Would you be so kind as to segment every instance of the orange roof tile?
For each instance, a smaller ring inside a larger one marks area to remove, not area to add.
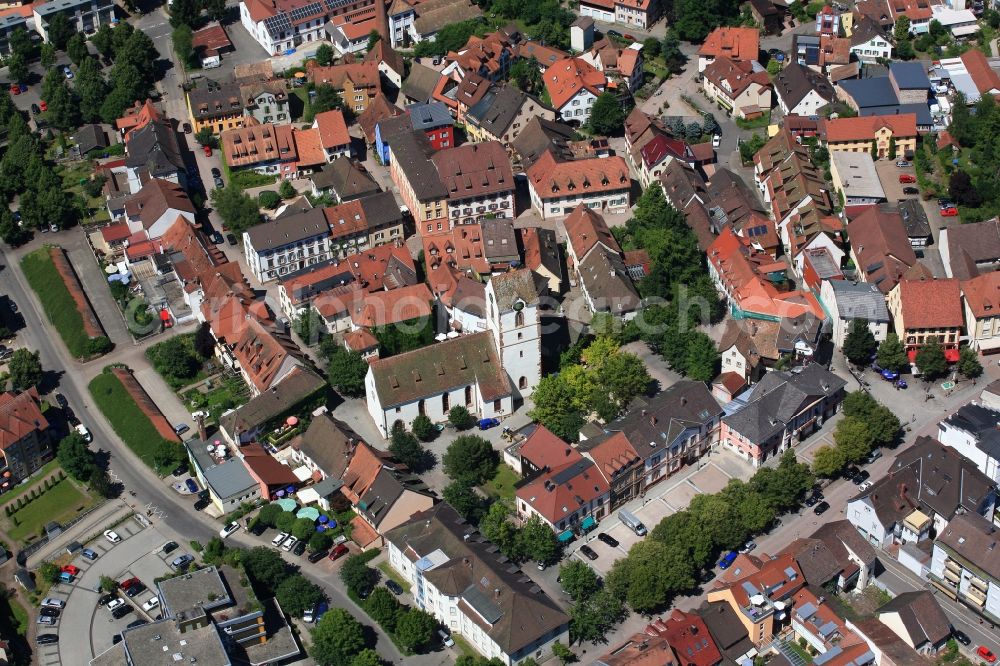
[[[1000,272],[989,272],[961,283],[961,290],[969,307],[976,318],[1000,316]]]
[[[551,151],[547,151],[529,167],[527,174],[529,181],[542,200],[566,196],[576,192],[589,194],[614,191],[631,188],[631,182],[628,165],[621,156],[575,160],[566,162],[557,162]]]
[[[760,50],[759,39],[759,29],[752,27],[720,27],[712,31],[707,37],[698,52],[699,56],[708,57],[726,57],[736,61],[748,61],[757,59]]]
[[[321,141],[322,148],[333,148],[349,144],[351,140],[343,114],[340,110],[332,110],[317,114],[314,119],[314,127],[318,130]]]
[[[473,270],[480,274],[487,274],[491,271],[489,261],[486,256],[482,230],[480,224],[458,225],[455,229],[444,233],[422,236],[424,254],[429,273],[444,264],[459,271]],[[444,280],[452,289],[451,280],[444,275]],[[432,280],[436,294],[438,288]]]
[[[567,462],[544,472],[533,481],[517,490],[516,494],[519,502],[530,506],[550,523],[555,524],[576,512],[578,506],[587,504],[609,492],[609,485],[591,461],[583,459],[577,454],[578,459],[573,462]]]
[[[538,425],[534,431],[523,442],[519,450],[519,455],[530,462],[539,469],[546,467],[553,469],[563,465],[581,460],[583,456],[575,449],[553,433],[543,425]]]
[[[372,328],[390,325],[423,317],[431,317],[433,296],[424,282],[389,291],[381,291],[367,294],[361,303],[356,304],[352,316],[354,326]]]
[[[321,136],[319,131],[315,129],[293,129],[293,140],[297,157],[297,168],[305,168],[318,165],[327,164],[326,154],[323,148]]]
[[[224,159],[230,167],[245,167],[272,161],[297,161],[293,129],[291,125],[260,124],[250,119],[244,127],[223,131],[220,137]]]
[[[579,58],[565,58],[556,62],[545,70],[543,77],[551,101],[555,109],[561,108],[582,90],[586,89],[596,96],[602,92],[608,84],[605,75],[587,62]]]
[[[611,481],[616,474],[630,465],[640,462],[642,458],[622,431],[618,431],[589,450],[589,456],[595,463],[606,480]]]
[[[36,387],[32,387],[21,393],[8,392],[0,393],[0,450],[5,450],[34,431],[42,431],[48,428],[48,423],[40,409],[40,401]]]
[[[884,127],[888,127],[896,138],[917,137],[917,131],[916,114],[908,113],[895,115],[881,115],[827,120],[824,124],[827,142],[857,141],[872,140],[877,131]]]
[[[963,315],[959,280],[953,278],[947,279],[936,279],[902,280],[897,285],[905,329],[960,328],[963,324]]]
[[[570,246],[578,261],[582,261],[594,246],[598,244],[603,244],[615,253],[621,253],[621,249],[602,216],[585,205],[580,203],[563,222]]]
[[[961,59],[974,83],[981,94],[993,94],[1000,93],[1000,76],[991,68],[985,55],[979,49],[971,49],[962,54]]]

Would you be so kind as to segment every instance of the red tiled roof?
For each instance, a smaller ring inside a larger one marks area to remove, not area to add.
[[[263,1],[265,0],[243,0],[252,21],[256,23],[260,22],[277,14],[277,10],[269,3]]]
[[[646,168],[652,168],[668,157],[673,157],[682,161],[687,162],[693,159],[690,149],[684,141],[659,133],[639,150]]]
[[[323,149],[321,135],[319,131],[315,129],[293,129],[292,135],[297,157],[297,168],[307,168],[327,163],[326,155]]]
[[[870,140],[874,138],[876,132],[884,127],[888,127],[896,138],[917,137],[917,131],[916,114],[906,113],[907,114],[870,116],[849,118],[840,118],[824,121],[827,142],[857,141]]]
[[[583,194],[607,192],[619,190],[628,190],[631,186],[628,166],[623,157],[617,155],[612,157],[583,159],[564,162],[557,162],[551,151],[547,151],[528,168],[527,175],[530,183],[542,200],[567,196],[575,192]]]
[[[546,69],[543,76],[547,91],[554,108],[559,109],[568,102],[582,90],[586,89],[596,96],[601,94],[607,84],[605,75],[587,62],[579,58],[565,58],[556,62]]]
[[[120,242],[126,240],[132,233],[126,223],[116,223],[101,229],[102,239],[107,243],[111,243]]]
[[[271,386],[283,364],[297,349],[290,340],[286,342],[280,340],[255,319],[250,319],[244,328],[242,334],[233,347],[233,355],[258,391],[265,391]]]
[[[459,271],[471,269],[481,274],[487,274],[491,271],[489,261],[486,257],[482,229],[479,224],[458,225],[450,232],[422,236],[425,260],[427,264],[429,273],[442,265],[450,265]],[[433,281],[431,285],[437,287]]]
[[[738,61],[744,61],[756,60],[759,54],[759,29],[751,27],[720,27],[712,31],[698,51],[699,55],[705,57],[725,57]]]
[[[48,423],[40,409],[40,402],[38,392],[34,386],[21,393],[8,392],[0,393],[0,450],[5,450],[34,431],[42,431],[48,428]]]
[[[309,80],[316,84],[328,83],[336,89],[342,90],[345,82],[349,80],[356,87],[369,87],[380,90],[380,81],[377,63],[373,62],[362,62],[324,67],[315,66],[309,69],[308,74]]]
[[[318,129],[319,134],[323,148],[333,148],[345,145],[350,143],[350,137],[343,114],[340,110],[332,110],[317,114],[314,119],[314,127]]]
[[[904,15],[913,20],[925,20],[930,19],[933,13],[931,7],[931,2],[928,0],[889,0],[889,6],[890,12],[894,20],[900,15]]]
[[[579,461],[584,457],[575,449],[557,436],[544,426],[539,424],[534,431],[523,442],[519,451],[521,457],[528,460],[536,467],[540,469],[547,467],[551,469],[570,463]]]
[[[368,329],[364,328],[344,334],[344,342],[352,351],[362,352],[378,347],[378,340]]]
[[[754,72],[750,61],[735,61],[727,57],[717,57],[713,62],[709,64],[702,75],[733,100],[737,98],[748,88],[755,83],[761,86],[771,86],[770,79],[766,71]]]
[[[959,328],[963,326],[963,316],[959,280],[951,278],[947,279],[901,280],[898,285],[903,322],[906,329]]]
[[[961,55],[961,59],[974,83],[981,94],[993,94],[1000,93],[1000,76],[991,68],[985,55],[979,49],[971,49]]]
[[[352,319],[355,326],[372,328],[390,325],[418,318],[431,316],[433,296],[425,283],[420,283],[389,291],[381,291],[367,294],[352,313]]]
[[[621,249],[602,216],[583,204],[579,204],[563,221],[570,246],[578,261],[582,262],[591,249],[599,243],[604,245],[614,252],[621,254]]]
[[[961,282],[961,290],[969,307],[976,318],[1000,316],[1000,272],[990,272]]]
[[[220,49],[231,48],[232,44],[225,30],[220,24],[217,23],[195,31],[192,36],[192,45],[196,52],[201,49],[205,51],[204,55],[216,54]]]
[[[642,460],[641,457],[629,441],[623,432],[618,431],[589,450],[589,456],[595,463],[600,471],[609,482],[619,471]]]
[[[647,626],[646,633],[666,638],[681,666],[714,666],[722,661],[722,656],[704,621],[700,616],[675,609],[667,619],[659,619]]]
[[[434,153],[431,158],[450,199],[459,200],[471,197],[490,196],[514,190],[514,179],[510,161],[502,144],[497,141],[488,141],[449,148]]]
[[[267,486],[279,486],[296,485],[300,482],[289,466],[283,464],[277,460],[259,444],[253,443],[240,447],[244,457],[244,461],[250,474],[259,482]]]
[[[297,156],[292,125],[261,124],[251,120],[245,127],[224,131],[220,136],[224,158],[230,167],[245,167],[272,161],[282,161],[291,162],[297,160]]]
[[[517,490],[516,494],[519,502],[526,504],[552,524],[556,524],[576,512],[581,504],[588,504],[609,492],[609,485],[590,460],[579,460],[560,465],[539,476],[533,481]],[[558,476],[562,483],[556,483],[553,479]]]

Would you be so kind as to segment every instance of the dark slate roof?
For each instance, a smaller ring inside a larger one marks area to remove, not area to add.
[[[446,126],[451,126],[455,123],[447,106],[443,102],[434,101],[427,103],[417,103],[409,105],[405,109],[409,114],[412,129],[417,130],[423,130]]]
[[[813,90],[829,103],[836,99],[835,91],[826,77],[798,63],[793,63],[782,69],[774,79],[775,90],[789,109],[793,109]]]
[[[746,406],[723,419],[729,426],[752,442],[761,443],[783,430],[804,406],[824,396],[832,395],[846,386],[847,382],[815,362],[788,372],[771,372],[764,375],[760,382],[753,387]]]
[[[322,208],[315,208],[252,227],[246,232],[252,246],[258,253],[272,250],[318,236],[329,236],[330,228]]]
[[[831,280],[830,284],[833,290],[837,304],[838,316],[843,319],[865,318],[870,322],[889,322],[889,315],[884,296],[876,285],[864,282],[852,282],[845,280]]]
[[[753,647],[752,643],[744,626],[728,602],[724,601],[702,603],[698,610],[698,614],[705,623],[711,636],[724,656],[735,663],[735,659],[744,655]]]
[[[930,90],[931,84],[923,65],[919,62],[901,62],[897,61],[889,64],[889,73],[891,78],[895,80],[897,85],[900,90]]]
[[[392,192],[380,192],[360,198],[359,202],[363,210],[369,231],[389,226],[393,226],[401,222],[403,217],[399,205]]]
[[[529,96],[525,93],[506,83],[492,84],[483,98],[469,109],[466,115],[472,122],[485,130],[495,137],[502,137],[515,118]]]
[[[511,143],[512,148],[520,157],[524,169],[528,168],[547,150],[552,149],[557,159],[572,159],[572,153],[568,146],[569,142],[573,140],[575,130],[570,126],[560,122],[547,120],[535,115],[525,126],[518,135]]]
[[[176,134],[167,123],[152,120],[144,127],[132,133],[126,144],[127,155],[126,164],[130,168],[146,167],[153,178],[167,176],[185,169]]]
[[[837,84],[856,101],[858,108],[898,106],[898,99],[888,77],[878,77],[866,79],[850,79],[841,81]]]
[[[424,133],[420,131],[410,131],[393,138],[391,146],[392,159],[404,173],[411,186],[418,201],[428,201],[448,198],[448,192],[438,175],[436,168],[430,158],[434,151]]]
[[[896,115],[912,113],[917,116],[917,126],[929,126],[933,124],[933,119],[928,105],[923,103],[899,104],[894,102],[884,105],[864,106],[860,111],[859,115],[863,117],[878,115]],[[839,83],[841,84],[849,82],[845,80]]]
[[[873,546],[867,541],[849,521],[845,519],[826,523],[817,528],[809,537],[823,542],[835,555],[841,563],[846,563],[848,559],[848,551],[870,567],[876,562],[877,553]]]
[[[318,190],[332,189],[341,200],[348,201],[370,194],[380,192],[380,187],[359,161],[345,157],[339,157],[319,171],[309,176]]]
[[[403,84],[402,91],[405,97],[425,102],[431,99],[434,90],[437,83],[441,76],[439,72],[424,65],[417,63],[412,63],[409,75]]]
[[[99,148],[106,148],[109,144],[107,136],[101,125],[97,124],[87,124],[82,126],[74,133],[72,137],[77,144],[81,154],[84,155],[93,150]]]
[[[424,482],[417,476],[390,470],[383,467],[378,473],[365,494],[360,498],[359,509],[377,529],[395,504],[407,490],[429,496],[433,496]]]
[[[925,210],[918,199],[906,199],[898,203],[898,208],[909,238],[931,238],[932,232]]]
[[[970,434],[975,438],[976,446],[990,457],[996,460],[1000,460],[1000,412],[983,406],[970,403],[959,408],[960,409],[943,421],[950,426]]]
[[[951,634],[950,622],[931,592],[927,590],[900,593],[876,611],[879,616],[886,613],[898,613],[912,644],[918,648],[926,644],[936,646],[945,642]]]

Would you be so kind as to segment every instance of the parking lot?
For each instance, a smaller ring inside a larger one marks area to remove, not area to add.
[[[114,637],[130,624],[139,620],[152,621],[158,614],[155,608],[151,614],[142,610],[141,605],[155,595],[154,579],[171,572],[170,561],[186,551],[182,547],[164,554],[161,547],[169,540],[154,527],[145,527],[133,518],[113,528],[122,541],[114,545],[102,536],[83,545],[97,554],[97,559],[91,562],[78,551],[70,563],[80,570],[73,582],[53,585],[46,596],[64,600],[67,604],[54,626],[39,626],[39,633],[56,633],[59,637],[58,644],[37,646],[37,663],[47,666],[86,666],[93,657],[112,646]],[[120,582],[135,577],[139,578],[144,588],[132,598],[120,593],[116,593],[131,611],[116,619],[106,607],[97,605],[101,595],[100,580],[103,575]]]

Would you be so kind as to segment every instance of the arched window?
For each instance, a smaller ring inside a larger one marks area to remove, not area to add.
[[[472,387],[468,385],[465,389],[465,406],[471,406],[473,401],[472,392]]]
[[[519,389],[526,389],[528,385],[528,382],[526,377],[525,376],[521,376],[518,381]]]
[[[447,392],[442,394],[442,412],[447,413],[450,409],[450,396]]]
[[[515,324],[518,328],[524,326],[524,315],[523,311],[517,311],[515,315]]]

